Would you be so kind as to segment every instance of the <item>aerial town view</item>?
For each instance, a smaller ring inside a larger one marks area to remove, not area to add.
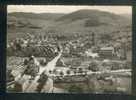
[[[43,6],[13,5],[8,6],[7,23],[7,66],[6,70],[7,92],[14,93],[101,93],[127,94],[131,94],[131,90],[132,54],[132,35],[131,26],[132,14],[131,7],[127,6],[65,6],[59,5],[53,6],[41,5]]]

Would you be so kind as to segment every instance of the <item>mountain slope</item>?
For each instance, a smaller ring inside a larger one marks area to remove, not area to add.
[[[77,11],[67,14],[47,14],[49,13],[43,14],[24,13],[12,13],[8,14],[8,24],[11,24],[11,26],[15,26],[14,29],[9,27],[8,28],[9,38],[13,36],[9,36],[13,34],[19,33],[19,35],[23,34],[28,32],[34,35],[42,35],[50,33],[57,35],[63,35],[67,36],[74,35],[74,33],[83,34],[83,35],[88,34],[93,32],[98,35],[101,34],[110,34],[116,37],[119,33],[124,35],[128,34],[131,35],[131,19],[129,19],[120,15],[112,14],[112,13],[95,10],[90,10],[84,9],[82,10]],[[27,25],[24,27],[18,27],[17,24],[21,25],[23,24]],[[18,35],[16,36],[16,35],[13,37],[18,37]],[[35,26],[33,27],[28,27],[30,26]],[[36,27],[38,28],[35,28]],[[37,33],[39,34],[36,34]]]
[[[40,14],[34,13],[29,13],[19,12],[16,12],[12,13],[8,13],[9,18],[11,16],[13,16],[17,18],[24,18],[33,19],[37,19],[50,20],[56,19],[64,15],[63,13],[38,13]]]
[[[99,15],[107,17],[111,17],[113,19],[117,19],[119,16],[116,15],[116,17],[114,14],[102,11],[94,10],[82,9],[84,10],[79,10],[71,13],[63,16],[57,19],[57,21],[61,21],[70,20],[72,21],[79,20],[87,18],[90,18],[95,19],[96,17],[96,19],[101,16],[99,16]]]

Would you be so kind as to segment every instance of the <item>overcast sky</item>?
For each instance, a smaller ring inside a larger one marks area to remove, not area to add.
[[[22,5],[15,5],[17,6],[13,5],[9,5],[8,8],[8,12],[25,12],[40,13],[68,13],[76,11],[82,9],[95,9],[104,11],[111,12],[117,14],[131,14],[132,12],[132,7],[130,6],[71,6],[55,5],[46,5],[40,6],[42,5],[38,6],[40,5],[24,5],[26,6]]]

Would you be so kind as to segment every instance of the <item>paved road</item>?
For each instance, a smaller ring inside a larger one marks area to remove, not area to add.
[[[98,74],[104,74],[106,73],[109,74],[107,73],[111,74],[122,73],[126,74],[125,73],[130,76],[131,75],[131,71],[133,70],[130,69],[122,69],[118,70],[114,70],[108,71],[103,72],[105,71],[99,71],[95,72],[89,71],[85,74],[87,75]],[[77,74],[72,73],[68,75],[63,75],[66,76],[74,76],[83,75],[83,73],[75,73]],[[58,77],[62,75],[52,75],[54,76],[58,76]]]
[[[69,92],[63,89],[54,87],[52,93],[67,93]]]

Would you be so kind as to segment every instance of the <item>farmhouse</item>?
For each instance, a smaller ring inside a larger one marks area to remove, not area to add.
[[[112,58],[114,54],[114,48],[112,47],[102,47],[101,49],[100,47],[99,55],[100,57],[105,58]]]

